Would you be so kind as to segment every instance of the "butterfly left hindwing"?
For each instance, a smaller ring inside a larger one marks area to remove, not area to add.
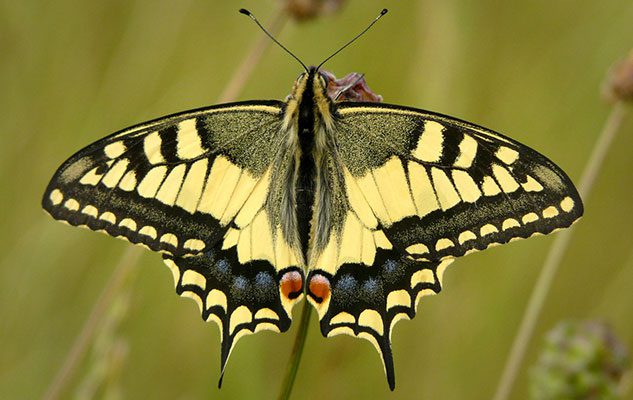
[[[303,281],[303,261],[269,222],[269,210],[280,208],[274,192],[281,189],[272,183],[272,176],[281,174],[284,166],[276,161],[280,144],[288,135],[282,128],[282,102],[261,101],[230,104],[173,115],[123,130],[98,141],[75,154],[61,166],[52,179],[43,197],[42,206],[55,218],[71,224],[107,233],[164,253],[165,261],[173,273],[178,294],[195,299],[205,320],[214,320],[220,328],[222,340],[221,364],[223,369],[233,346],[242,335],[265,329],[284,331],[289,328],[291,307],[300,298]]]

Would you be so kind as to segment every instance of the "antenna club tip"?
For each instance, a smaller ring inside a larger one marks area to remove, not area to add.
[[[249,16],[253,15],[251,13],[251,12],[246,9],[242,8],[240,10],[239,8],[239,13]]]
[[[388,13],[388,9],[385,8],[384,7],[380,13],[381,16],[386,14]]]

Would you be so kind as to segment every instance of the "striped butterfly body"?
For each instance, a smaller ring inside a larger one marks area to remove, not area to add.
[[[226,104],[172,115],[117,132],[79,151],[59,168],[43,196],[43,207],[56,219],[120,237],[160,252],[173,274],[178,294],[195,299],[205,320],[218,323],[222,339],[221,359],[222,371],[235,344],[242,336],[264,330],[283,332],[290,328],[292,307],[305,296],[317,310],[323,336],[346,334],[370,340],[381,356],[390,388],[396,386],[390,340],[396,321],[413,318],[420,298],[440,292],[443,271],[455,258],[488,247],[570,226],[583,212],[581,198],[563,171],[539,153],[502,135],[464,121],[426,111],[383,103],[341,101],[327,92],[333,76],[312,66],[298,78],[287,101],[254,101]]]

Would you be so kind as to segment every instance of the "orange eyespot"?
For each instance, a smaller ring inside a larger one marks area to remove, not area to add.
[[[282,277],[280,283],[280,288],[282,295],[289,299],[294,299],[298,297],[302,292],[303,288],[303,281],[302,276],[299,272],[295,271],[291,271],[285,273]]]
[[[309,290],[309,295],[318,303],[325,301],[330,295],[331,291],[329,279],[324,276],[319,274],[314,274],[310,279],[308,290]]]

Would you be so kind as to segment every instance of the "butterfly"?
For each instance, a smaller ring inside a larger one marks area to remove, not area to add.
[[[471,123],[429,111],[377,102],[380,98],[369,91],[361,75],[351,75],[340,81],[318,67],[305,67],[286,101],[260,100],[223,104],[170,115],[118,131],[80,150],[60,166],[47,187],[41,205],[56,219],[118,237],[160,253],[173,274],[177,293],[196,301],[204,320],[216,322],[221,333],[221,372],[240,337],[264,330],[283,332],[290,328],[293,306],[306,298],[316,309],[324,337],[346,334],[370,341],[380,354],[390,389],[396,387],[390,336],[397,321],[414,318],[420,298],[441,292],[443,271],[455,258],[499,244],[568,227],[583,214],[582,200],[567,175],[543,155],[503,135]]]

